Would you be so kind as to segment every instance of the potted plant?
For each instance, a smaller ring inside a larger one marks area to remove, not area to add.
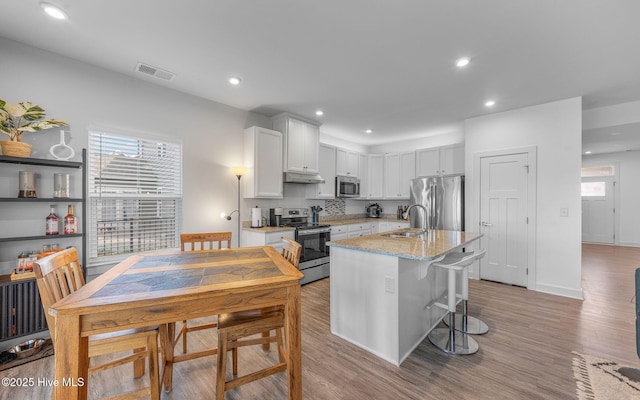
[[[0,141],[0,145],[3,155],[21,157],[28,157],[31,153],[31,145],[21,141],[21,135],[25,132],[33,132],[61,126],[68,126],[67,120],[43,119],[46,114],[45,110],[37,105],[30,102],[21,102],[13,104],[6,103],[3,99],[0,99],[0,132],[9,136],[9,140],[4,141]]]

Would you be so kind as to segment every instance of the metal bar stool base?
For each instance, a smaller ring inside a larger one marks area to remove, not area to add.
[[[465,333],[457,331],[454,331],[454,345],[451,349],[450,336],[450,329],[444,328],[436,328],[429,333],[428,338],[431,342],[431,343],[445,352],[450,354],[463,355],[467,355],[475,353],[478,351],[479,347],[478,343],[471,337]]]
[[[463,320],[464,316],[460,314],[456,314],[455,319],[455,330],[469,334],[478,335],[487,333],[489,329],[486,323],[479,319],[475,317],[471,316],[466,317],[467,321],[466,322]],[[446,317],[443,322],[448,326],[449,324],[448,320]]]

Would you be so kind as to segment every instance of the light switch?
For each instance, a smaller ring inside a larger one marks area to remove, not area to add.
[[[560,208],[560,216],[563,217],[568,217],[568,208]]]

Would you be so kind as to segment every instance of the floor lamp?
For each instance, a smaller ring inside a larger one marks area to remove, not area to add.
[[[241,229],[241,213],[240,211],[241,207],[240,203],[241,197],[241,187],[240,185],[241,177],[246,174],[247,168],[243,166],[231,166],[231,172],[236,176],[238,180],[237,201],[237,208],[238,214],[237,227],[238,247],[241,247],[240,243]],[[230,219],[230,216],[227,218]]]

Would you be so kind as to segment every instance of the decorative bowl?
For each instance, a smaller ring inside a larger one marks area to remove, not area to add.
[[[27,341],[23,342],[9,349],[8,348],[8,352],[16,354],[17,358],[25,358],[30,356],[41,350],[44,343],[45,343],[45,339],[34,339]]]

